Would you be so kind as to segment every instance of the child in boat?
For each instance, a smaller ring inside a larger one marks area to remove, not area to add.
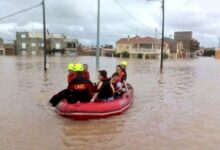
[[[116,71],[119,75],[119,80],[123,85],[123,86],[125,89],[125,91],[128,91],[128,85],[127,87],[126,77],[125,73],[124,73],[122,68],[121,65],[117,65],[116,67]]]
[[[117,98],[121,97],[123,88],[123,84],[122,84],[119,79],[119,75],[116,71],[112,76],[111,83],[113,84],[115,91],[114,97]]]
[[[114,93],[115,91],[110,78],[107,78],[107,72],[104,70],[100,70],[99,73],[98,77],[100,81],[98,82],[97,87],[98,92],[94,94],[94,95],[90,101],[90,102],[94,102],[96,99],[100,100],[104,102],[108,102],[114,100]]]

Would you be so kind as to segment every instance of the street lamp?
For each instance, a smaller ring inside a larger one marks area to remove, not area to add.
[[[161,5],[162,9],[162,27],[161,42],[161,53],[160,66],[160,70],[162,73],[163,67],[163,58],[164,44],[164,27],[165,13],[165,0],[161,0],[162,6]],[[146,0],[149,1],[157,1],[155,0]]]
[[[45,9],[45,2],[46,1],[42,0],[42,4],[43,16],[43,33],[44,47],[44,69],[46,72],[47,68],[47,61],[46,56],[47,56],[46,41],[46,24]]]
[[[160,69],[161,73],[163,69],[163,55],[164,41],[164,27],[165,13],[164,15],[165,11],[165,8],[164,10],[165,4],[165,0],[162,0],[162,34],[161,49],[161,58]]]
[[[98,4],[97,17],[97,34],[96,49],[96,69],[98,72],[99,68],[99,61],[100,47],[100,0],[98,0]]]

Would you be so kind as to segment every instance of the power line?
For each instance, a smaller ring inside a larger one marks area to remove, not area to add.
[[[33,9],[42,5],[42,3],[40,3],[38,4],[33,6],[26,9],[21,10],[17,12],[11,14],[0,18],[0,21],[5,19],[19,14],[30,10]]]
[[[146,27],[149,28],[148,26],[147,26],[138,19],[127,10],[118,0],[115,0],[115,1],[122,10],[126,13],[134,20],[146,28]],[[154,31],[149,31],[152,32]]]

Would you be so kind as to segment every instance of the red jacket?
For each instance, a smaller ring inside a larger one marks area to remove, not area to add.
[[[67,78],[68,84],[70,84],[70,82],[74,80],[76,77],[76,73],[71,73],[69,74],[68,75],[68,80]]]
[[[121,83],[122,82],[126,79],[124,79],[125,77],[125,73],[123,72],[121,72],[121,75],[120,73],[118,79]]]
[[[90,80],[90,75],[88,71],[84,71],[82,75],[85,79]]]

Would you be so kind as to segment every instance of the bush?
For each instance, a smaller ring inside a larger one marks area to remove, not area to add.
[[[126,52],[122,52],[122,58],[129,58],[129,56],[130,56],[128,52],[124,51]]]
[[[149,59],[150,58],[149,55],[145,55],[145,59]]]
[[[208,51],[204,51],[203,56],[209,56],[207,57],[215,56],[215,50],[210,50]]]
[[[120,57],[121,53],[116,53],[115,52],[114,57]]]

